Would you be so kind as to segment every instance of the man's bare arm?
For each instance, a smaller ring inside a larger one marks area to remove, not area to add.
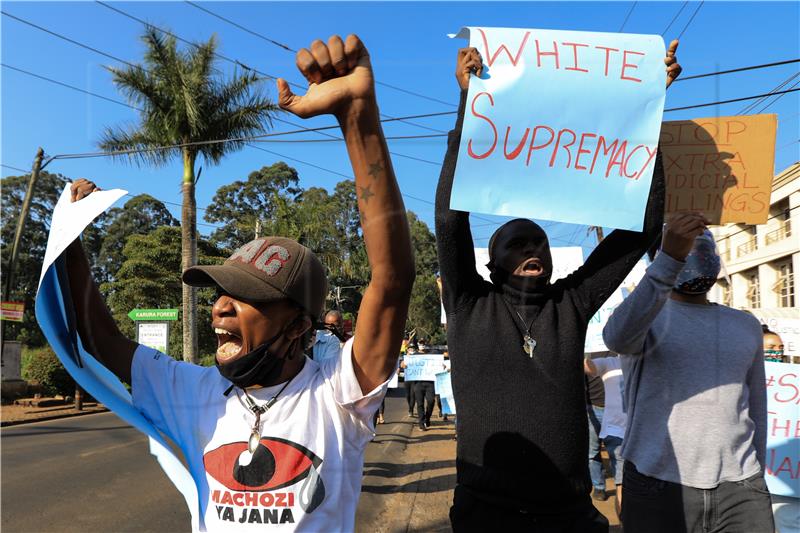
[[[66,250],[66,262],[72,299],[74,304],[78,332],[85,349],[124,382],[131,384],[131,367],[134,353],[138,345],[126,337],[120,332],[91,275],[91,270],[80,240],[76,239]],[[72,202],[78,201],[97,189],[94,183],[83,178],[71,184]]]
[[[362,300],[353,350],[355,372],[363,392],[369,392],[388,378],[395,369],[403,334],[415,272],[414,261],[405,209],[380,124],[369,54],[357,36],[351,34],[344,43],[338,36],[331,37],[326,44],[318,40],[297,53],[297,66],[309,82],[309,88],[305,96],[293,95],[285,81],[279,79],[280,106],[304,118],[327,113],[335,115],[341,127],[354,173],[362,228],[371,272],[371,280]]]

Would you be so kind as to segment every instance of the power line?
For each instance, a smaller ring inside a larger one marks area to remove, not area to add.
[[[739,72],[771,67],[794,63],[800,62],[800,59],[792,59],[788,60],[764,64],[750,66],[721,71],[707,73],[685,77],[680,77],[674,81],[677,82],[686,81],[701,78]]]
[[[691,109],[710,106],[744,101],[756,99],[778,94],[782,94],[794,92],[800,90],[800,88],[795,88],[787,90],[774,92],[746,97],[727,100],[707,103],[674,108],[666,109],[663,112],[670,112],[682,110]]]
[[[636,6],[638,2],[633,2],[633,3],[618,31],[618,32],[622,32],[630,17]]]
[[[115,12],[139,23],[146,27],[154,29],[179,41],[199,49],[199,45],[191,41],[181,37],[174,33],[166,30],[126,12],[116,7],[110,5],[100,0],[94,0],[99,4]],[[272,80],[277,80],[277,77],[249,66],[238,60],[226,56],[220,53],[215,51],[214,55],[219,58],[230,63],[259,74]],[[305,91],[308,87],[286,80],[289,85]],[[409,124],[425,129],[431,130],[431,128],[409,122]]]
[[[55,155],[52,159],[70,159],[102,157],[166,150],[190,146],[198,146],[228,142],[253,141],[258,142],[262,139],[270,137],[302,133],[321,133],[330,137],[332,141],[342,141],[342,138],[325,134],[323,130],[336,129],[340,126],[325,126],[317,128],[302,128],[298,130],[286,132],[275,132],[253,136],[193,142],[137,149],[133,149],[107,152],[106,151]],[[139,108],[118,100],[112,99],[72,85],[0,62],[2,66],[36,78],[120,105],[142,112],[143,110]],[[429,138],[446,136],[448,134],[437,134],[435,135],[406,136],[388,137],[389,140],[397,140],[415,138]],[[439,163],[398,153],[390,152],[395,156],[407,158],[439,166]],[[401,119],[400,118],[383,119],[381,122],[389,122]],[[295,123],[274,118],[275,120],[295,125]],[[440,115],[444,113],[436,113],[431,115]],[[455,112],[447,112],[443,114],[449,114]],[[414,117],[421,117],[425,115],[418,115]]]
[[[683,3],[681,7],[672,19],[665,29],[664,29],[661,34],[663,38],[669,29],[677,19],[688,4],[688,0]]]
[[[771,90],[768,94],[769,95],[782,88],[792,81],[796,77],[800,76],[800,71],[790,76]],[[760,103],[762,99],[759,100],[748,105],[738,112],[739,116],[740,115],[748,113],[754,109]]]
[[[767,109],[773,105],[784,96],[785,96],[786,92],[774,98],[771,102],[766,102],[764,106],[754,113],[763,113]],[[797,87],[800,83],[800,79],[793,84],[789,88],[791,89]]]
[[[235,22],[209,10],[191,1],[185,0],[186,3],[217,18],[242,30],[252,35],[262,39],[289,52],[298,52],[284,44],[269,38],[261,34],[251,30]]]
[[[85,44],[43,27],[4,11],[0,10],[0,13],[12,19],[29,26],[71,43],[75,45],[111,59],[125,64],[135,69],[138,66],[128,61]]]
[[[218,14],[189,0],[184,0],[185,3],[190,5],[241,30],[246,32],[267,42],[290,52],[296,53],[297,50],[283,43],[274,40],[261,33],[255,31]],[[376,84],[390,88],[407,94],[452,107],[456,107],[456,104],[437,99],[433,97],[405,89],[376,80]]]
[[[120,105],[139,111],[142,110],[122,101],[117,100],[70,85],[23,69],[9,65],[5,63],[0,63],[1,66],[34,77],[77,91]]]
[[[292,132],[280,132],[255,136],[205,141],[201,141],[156,147],[110,152],[100,152],[76,154],[59,154],[52,157],[56,159],[67,159],[110,156],[178,148],[186,146],[212,144],[237,141],[252,141],[273,136],[307,132],[318,133],[328,136],[322,131],[336,128],[340,126],[327,126],[316,128],[307,128]],[[4,67],[80,92],[142,112],[142,110],[129,104],[110,98],[16,67],[4,63],[0,63]],[[665,109],[664,112],[671,112],[764,98],[769,96],[780,95],[800,90],[800,88],[794,88],[782,91],[774,91],[769,93],[715,102]],[[392,155],[433,165],[439,167],[440,163],[391,151]],[[413,115],[409,118],[420,118],[456,114],[454,111]],[[400,116],[388,119],[382,119],[381,122],[389,122],[403,119]]]
[[[692,22],[699,11],[702,7],[704,3],[704,0],[701,0],[698,6],[695,10],[691,17],[678,36],[677,39],[680,40]]]
[[[20,168],[5,164],[0,164],[0,166],[13,170],[21,172],[28,174],[32,171],[29,170],[22,169]]]

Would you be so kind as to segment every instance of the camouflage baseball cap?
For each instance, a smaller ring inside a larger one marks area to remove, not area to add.
[[[252,241],[241,247],[221,265],[199,266],[189,267],[182,275],[183,283],[197,287],[218,286],[233,297],[249,302],[268,302],[288,298],[304,308],[313,318],[318,319],[323,310],[328,290],[328,284],[323,265],[312,251],[294,240],[282,237],[263,237]]]

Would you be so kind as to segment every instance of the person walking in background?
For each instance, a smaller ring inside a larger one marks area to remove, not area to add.
[[[426,431],[430,426],[430,422],[434,407],[435,393],[435,385],[433,381],[426,380],[414,381],[414,394],[416,401],[417,416],[419,430]],[[418,346],[420,355],[428,352],[427,340],[421,338]]]
[[[624,459],[622,517],[626,533],[725,532],[773,533],[774,528],[769,494],[764,476],[767,430],[767,401],[761,325],[753,316],[726,306],[710,303],[706,295],[716,281],[721,265],[713,237],[706,227],[708,220],[700,213],[680,213],[665,226],[661,249],[638,286],[615,310],[603,330],[604,343],[620,354],[625,381],[624,393],[628,416],[622,451]]]
[[[408,408],[408,418],[414,418],[415,414],[416,401],[415,390],[415,381],[406,380],[404,380],[404,384],[406,391],[406,397]],[[409,341],[406,348],[406,356],[417,354],[417,344],[413,341]],[[405,356],[400,365],[401,368],[406,369]]]
[[[347,339],[343,327],[343,315],[337,310],[330,310],[325,314],[323,328],[317,331],[313,347],[313,359],[319,362],[332,358],[336,358],[340,357],[341,351]]]
[[[611,474],[615,483],[616,493],[615,507],[618,517],[621,513],[623,478],[623,462],[621,451],[626,424],[626,417],[623,407],[622,395],[623,383],[623,376],[619,357],[603,357],[594,359],[588,358],[584,359],[584,370],[588,376],[601,378],[603,384],[605,405],[599,436],[608,451]]]
[[[604,502],[607,498],[605,487],[605,479],[601,454],[601,445],[600,434],[604,410],[604,403],[605,399],[603,381],[600,376],[591,376],[587,374],[584,378],[586,393],[588,427],[589,431],[589,469],[592,486],[592,499]]]

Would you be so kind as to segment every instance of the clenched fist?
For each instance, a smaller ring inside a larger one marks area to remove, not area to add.
[[[71,197],[71,202],[76,202],[84,198],[93,192],[101,190],[95,183],[84,178],[80,178],[72,183],[70,187]]]
[[[682,71],[682,67],[677,61],[676,52],[679,44],[679,40],[673,40],[670,44],[664,61],[667,68],[666,69],[667,76],[666,81],[666,88],[668,88],[675,79],[677,79]]]
[[[710,222],[701,212],[689,212],[687,213],[679,213],[671,217],[667,223],[664,232],[662,242],[662,252],[667,253],[671,257],[679,261],[684,261],[692,249],[696,237],[703,233],[704,230]]]
[[[481,75],[483,66],[481,56],[477,49],[473,47],[469,47],[459,49],[457,59],[457,63],[455,75],[460,88],[464,90],[468,89],[470,76],[471,72],[479,76]]]
[[[309,83],[307,93],[301,96],[293,93],[285,80],[278,78],[277,83],[280,107],[302,118],[307,118],[323,114],[334,114],[340,119],[355,106],[366,105],[375,105],[374,79],[368,51],[357,36],[350,34],[344,43],[338,35],[331,36],[326,44],[317,39],[310,45],[310,49],[303,48],[297,53],[296,60],[297,67]]]

